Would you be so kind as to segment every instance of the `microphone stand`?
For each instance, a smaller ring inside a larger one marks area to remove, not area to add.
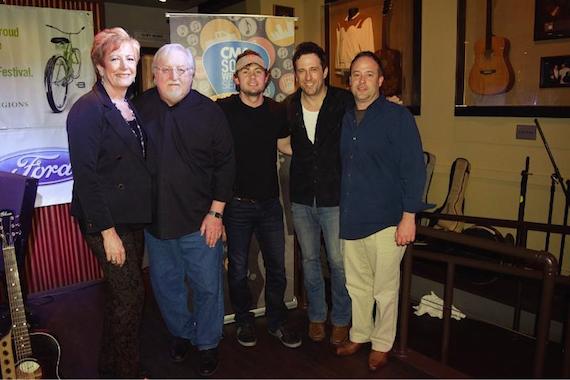
[[[526,200],[527,186],[529,173],[530,161],[529,155],[527,156],[525,162],[525,169],[521,173],[521,181],[520,188],[519,205],[517,221],[518,221],[518,225],[516,233],[515,246],[520,247],[525,247],[526,249],[527,232],[523,231],[524,223]]]
[[[558,183],[562,189],[565,199],[565,208],[563,222],[563,226],[566,227],[568,222],[568,210],[570,203],[568,189],[569,181],[566,183],[560,173],[540,125],[537,119],[533,119],[538,130],[555,172],[551,176],[551,181],[550,196],[548,218],[548,225],[551,225],[555,188],[556,183]],[[565,238],[566,234],[562,231],[561,240],[561,248],[559,258],[559,273],[561,272],[564,254]],[[550,235],[550,231],[547,231],[545,251],[548,251]]]
[[[528,232],[524,227],[524,223],[526,200],[528,177],[531,173],[529,173],[530,163],[530,159],[527,155],[525,162],[525,167],[521,174],[520,194],[519,199],[519,205],[517,221],[517,226],[515,242],[515,247],[522,247],[526,248],[527,236]],[[520,321],[522,306],[523,287],[521,279],[519,277],[516,282],[516,291],[515,306],[513,318],[513,330],[520,331]]]

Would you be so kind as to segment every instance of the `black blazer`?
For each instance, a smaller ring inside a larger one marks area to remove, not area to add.
[[[118,225],[150,223],[152,218],[151,189],[151,173],[142,154],[139,141],[123,118],[119,110],[114,106],[101,83],[97,82],[91,91],[80,98],[72,107],[67,118],[67,128],[70,157],[74,179],[71,214],[78,219],[82,228],[85,233],[95,233]],[[151,152],[149,140],[147,144],[147,152]]]

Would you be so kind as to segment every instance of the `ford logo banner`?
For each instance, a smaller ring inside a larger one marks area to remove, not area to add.
[[[0,158],[0,171],[8,172],[34,178],[39,180],[39,185],[48,185],[60,183],[72,180],[72,172],[68,150],[60,148],[43,148],[16,152]]]

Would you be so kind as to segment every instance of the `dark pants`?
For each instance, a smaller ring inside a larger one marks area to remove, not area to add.
[[[135,378],[140,377],[139,357],[139,332],[144,302],[144,287],[141,268],[144,249],[144,239],[143,230],[138,231],[119,233],[126,253],[126,261],[122,267],[114,265],[107,261],[103,245],[101,234],[83,234],[87,244],[98,260],[104,274],[105,303],[102,338],[99,356],[99,376],[103,378]]]
[[[234,199],[225,207],[224,220],[228,243],[228,256],[229,262],[228,273],[229,293],[237,324],[253,323],[253,314],[249,311],[254,307],[248,283],[248,259],[251,239],[254,232],[258,241],[262,255],[266,272],[265,293],[265,303],[268,328],[273,331],[282,326],[286,318],[286,307],[284,301],[286,286],[284,255],[285,246],[284,233],[283,212],[279,199],[252,202]]]

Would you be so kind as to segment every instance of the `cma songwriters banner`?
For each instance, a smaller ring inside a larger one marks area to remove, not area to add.
[[[192,88],[212,98],[224,97],[236,92],[233,80],[236,58],[243,51],[249,49],[258,52],[270,68],[271,78],[264,95],[280,101],[295,91],[292,57],[294,52],[294,23],[297,18],[265,16],[238,15],[169,14],[170,20],[171,42],[181,44],[191,50],[196,62],[196,71]],[[290,159],[280,155],[278,162],[278,169],[281,198],[284,207],[285,225],[285,263],[287,282],[285,300],[290,307],[297,305],[294,293],[294,239],[290,208],[289,185],[289,169]],[[263,313],[265,304],[264,297],[265,272],[259,245],[254,237],[250,249],[247,279],[253,302],[259,313]],[[225,306],[226,314],[233,313],[228,297],[227,275],[225,278]],[[227,258],[225,262],[227,271]]]
[[[72,104],[92,87],[95,77],[90,58],[90,49],[94,38],[92,12],[0,5],[0,171],[14,173],[39,179],[38,195],[36,199],[36,207],[71,202],[72,176],[67,145],[66,124],[67,114]]]
[[[181,44],[191,50],[196,62],[196,72],[192,87],[205,95],[213,98],[224,97],[236,91],[233,79],[236,57],[245,50],[253,50],[259,53],[266,63],[269,63],[271,79],[265,91],[265,95],[279,101],[295,91],[292,57],[294,50],[294,26],[295,18],[285,17],[240,15],[167,14],[170,18],[171,42]]]

